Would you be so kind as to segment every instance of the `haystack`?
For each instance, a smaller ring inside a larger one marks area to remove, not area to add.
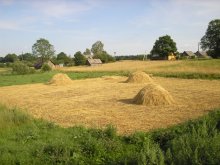
[[[68,76],[68,75],[60,73],[59,73],[55,75],[54,75],[50,81],[47,83],[50,85],[68,85],[72,83],[72,81]]]
[[[146,105],[170,105],[174,103],[174,101],[172,97],[169,92],[159,85],[151,83],[152,84],[149,84],[139,91],[139,93],[134,97],[133,102],[137,104]]]
[[[141,71],[136,71],[138,72],[135,72],[131,74],[130,75],[126,81],[128,83],[148,83],[153,82],[152,78],[147,74],[146,73]]]

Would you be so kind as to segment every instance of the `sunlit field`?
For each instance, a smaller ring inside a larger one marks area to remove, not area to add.
[[[104,128],[108,125],[111,124],[117,127],[119,133],[131,133],[137,131],[147,131],[158,128],[162,128],[177,124],[197,117],[205,114],[210,110],[220,107],[220,80],[192,80],[168,78],[153,78],[154,82],[160,85],[170,92],[175,101],[175,105],[161,106],[147,106],[134,104],[132,101],[133,97],[147,84],[141,84],[125,83],[126,77],[113,76],[106,77],[81,80],[73,80],[72,84],[57,86],[43,84],[21,85],[5,87],[1,87],[0,90],[1,103],[11,107],[17,107],[26,111],[30,114],[37,118],[42,118],[60,125],[66,127],[81,125],[91,128]]]
[[[183,73],[181,72],[200,73],[220,73],[220,60],[181,60],[177,61],[121,61],[113,63],[103,64],[100,66],[90,67],[86,66],[70,67],[60,68],[60,70],[65,71],[133,71],[140,70],[145,71],[151,73],[163,72],[170,73],[174,73],[178,72]]]

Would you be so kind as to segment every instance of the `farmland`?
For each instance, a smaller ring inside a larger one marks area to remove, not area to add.
[[[149,73],[156,73],[160,72],[165,73],[195,73],[212,74],[216,73],[220,74],[220,60],[182,60],[178,61],[121,61],[114,63],[103,64],[101,67],[83,67],[85,66],[74,67],[60,68],[60,70],[67,71],[85,71],[83,72],[90,71],[133,71],[140,70],[145,71]]]
[[[74,80],[71,85],[56,86],[44,84],[38,84],[2,87],[0,92],[1,102],[7,105],[18,107],[25,110],[29,113],[38,118],[42,118],[49,121],[54,122],[62,126],[68,126],[81,125],[98,128],[104,128],[107,124],[112,124],[117,127],[120,133],[131,133],[138,130],[146,131],[152,129],[170,126],[202,115],[215,108],[220,107],[220,83],[217,79],[212,81],[206,80],[191,80],[167,78],[154,78],[155,82],[160,84],[172,94],[176,101],[175,105],[169,106],[142,106],[134,104],[131,101],[133,98],[145,84],[138,84],[124,83],[127,77],[111,76],[108,77],[88,79],[84,80]]]
[[[220,85],[219,78],[215,76],[220,74],[219,65],[219,60],[203,60],[199,61],[153,61],[125,61],[107,64],[96,67],[76,67],[64,68],[51,72],[22,75],[14,75],[5,70],[0,73],[0,104],[5,106],[0,106],[0,125],[1,129],[0,152],[4,154],[0,157],[0,161],[11,164],[16,164],[16,162],[30,164],[43,162],[49,164],[63,163],[88,164],[123,164],[127,162],[135,164],[147,159],[153,164],[164,164],[186,162],[192,165],[193,161],[214,163],[219,161],[218,150],[219,129]],[[142,70],[152,75],[153,82],[160,85],[172,95],[175,101],[173,105],[147,106],[134,104],[131,99],[147,84],[141,83],[125,83],[128,74],[137,70]],[[66,73],[72,80],[72,84],[62,85],[50,85],[46,83],[58,72]],[[187,154],[195,155],[188,161]],[[170,74],[175,75],[179,78],[166,77]],[[195,77],[187,78],[192,73]],[[216,153],[215,157],[209,153]],[[202,152],[205,147],[207,152]],[[112,153],[110,147],[114,148]],[[143,151],[143,144],[146,148]],[[208,77],[203,75],[213,75]]]

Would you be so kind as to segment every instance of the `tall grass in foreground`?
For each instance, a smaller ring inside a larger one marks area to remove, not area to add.
[[[123,136],[117,135],[116,130],[112,125],[103,130],[97,129],[87,129],[83,127],[62,128],[47,122],[33,119],[15,109],[7,109],[6,107],[0,106],[0,164],[133,164],[207,164],[218,164],[220,160],[220,111],[215,111],[202,118],[169,128],[146,133],[142,132],[138,132],[131,135]]]

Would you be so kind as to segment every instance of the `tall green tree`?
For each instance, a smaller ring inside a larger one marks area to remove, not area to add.
[[[104,52],[104,44],[100,41],[95,42],[92,46],[91,51],[94,55],[96,55],[102,52],[103,50]]]
[[[23,54],[22,54],[18,56],[19,58],[19,60],[23,61],[27,61],[31,62],[36,60],[36,56],[32,55],[34,54],[29,53],[25,53]]]
[[[164,35],[166,36],[159,37],[159,39],[155,41],[154,45],[151,51],[151,55],[156,54],[158,54],[161,58],[165,58],[167,57],[169,53],[176,53],[177,51],[176,44],[173,40],[169,35]]]
[[[40,39],[36,41],[36,42],[32,47],[32,51],[34,56],[39,57],[44,61],[51,59],[54,55],[55,52],[54,47],[54,46],[50,44],[48,40],[41,38]]]
[[[12,62],[12,63],[18,60],[18,56],[15,54],[7,54],[4,58],[4,62]]]
[[[86,48],[85,52],[82,54],[87,55],[91,55],[91,53],[90,49]]]
[[[205,34],[201,39],[201,46],[203,50],[208,50],[212,53],[210,54],[213,58],[217,58],[220,57],[220,19],[216,19],[209,22],[209,24]]]
[[[67,56],[68,55],[63,52],[61,52],[57,55],[57,59],[56,59],[58,63],[64,63],[62,64],[66,65],[72,62],[72,59],[71,58]]]
[[[86,57],[79,51],[74,54],[75,65],[78,65],[76,66],[81,65],[85,65],[86,63]]]

